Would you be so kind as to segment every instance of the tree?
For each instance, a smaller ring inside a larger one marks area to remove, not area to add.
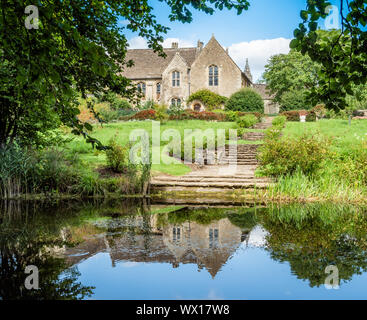
[[[264,113],[264,103],[260,95],[252,89],[248,88],[243,88],[245,89],[241,89],[233,94],[231,96],[228,100],[225,106],[227,110],[235,111],[250,112],[257,112]]]
[[[320,69],[319,65],[311,60],[309,56],[304,55],[292,49],[288,54],[281,54],[272,56],[265,67],[265,71],[263,77],[272,94],[274,94],[274,101],[280,104],[283,110],[307,109],[312,106],[306,100],[306,92],[318,84],[318,73]]]
[[[366,52],[367,42],[367,5],[366,1],[360,0],[339,0],[340,5],[339,9],[340,15],[341,29],[333,30],[329,32],[317,30],[319,24],[323,19],[327,19],[331,3],[326,0],[307,0],[307,7],[300,14],[303,21],[294,32],[295,39],[291,40],[291,48],[297,49],[303,54],[308,54],[312,60],[322,64],[321,76],[319,80],[318,86],[313,88],[310,96],[314,101],[318,100],[326,103],[327,108],[337,110],[344,109],[347,105],[346,95],[353,95],[353,85],[365,84],[367,80],[367,56]]]
[[[29,137],[61,123],[73,128],[73,133],[84,135],[89,142],[103,148],[101,143],[89,136],[91,126],[78,120],[78,103],[76,97],[79,92],[84,98],[88,93],[103,94],[109,90],[128,98],[135,97],[136,90],[130,81],[121,75],[124,69],[132,65],[134,61],[125,61],[128,44],[124,32],[128,29],[147,39],[149,47],[164,57],[162,45],[163,35],[169,29],[158,23],[147,0],[86,1],[82,0],[38,0],[36,8],[32,6],[31,14],[39,13],[38,25],[35,19],[29,21],[27,5],[32,5],[31,1],[4,0],[0,2],[0,84],[4,85],[1,90],[0,103],[0,146],[10,142],[17,137]],[[161,0],[171,7],[170,21],[190,22],[193,18],[189,7],[211,14],[217,9],[236,9],[238,14],[249,7],[248,0],[211,0],[197,1]],[[125,18],[129,23],[124,27],[118,22]],[[87,105],[94,113],[92,101]],[[29,22],[36,27],[30,29]],[[29,25],[25,26],[26,17]],[[96,112],[94,117],[99,118]]]

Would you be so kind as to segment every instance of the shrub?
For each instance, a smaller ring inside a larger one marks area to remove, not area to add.
[[[272,124],[273,126],[283,128],[286,122],[287,118],[284,116],[279,116],[275,117],[272,121]]]
[[[329,148],[330,142],[321,136],[305,134],[299,137],[294,138],[280,139],[276,131],[274,136],[267,135],[264,146],[260,147],[260,152],[258,157],[261,165],[260,171],[266,175],[272,176],[291,175],[297,170],[307,175],[312,175],[320,168],[324,160],[328,158],[330,154]]]
[[[324,117],[326,115],[327,109],[326,109],[324,104],[318,104],[320,105],[316,105],[312,110],[316,115],[319,119]]]
[[[228,100],[226,104],[226,110],[236,111],[251,112],[258,112],[263,113],[264,109],[264,103],[262,98],[257,92],[252,89],[248,88],[244,88],[234,93]]]
[[[306,116],[306,122],[315,122],[316,120],[316,113],[313,111],[309,111]]]
[[[126,109],[131,109],[132,107],[129,102],[125,99],[121,98],[116,94],[112,92],[108,92],[108,93],[104,95],[99,99],[101,103],[102,102],[107,102],[110,104],[110,108],[113,110]]]
[[[156,111],[153,109],[147,109],[139,112],[132,116],[131,119],[138,120],[144,120],[149,119],[154,120],[155,118]]]
[[[128,155],[129,149],[127,146],[123,147],[117,143],[115,139],[114,138],[110,140],[108,145],[109,149],[106,150],[107,163],[108,167],[112,169],[113,171],[117,173],[121,173],[125,171],[127,167],[128,161]]]
[[[209,111],[219,108],[223,105],[225,104],[228,99],[225,97],[217,94],[207,89],[203,89],[191,94],[187,101],[189,103],[195,100],[198,100],[202,102]]]
[[[299,111],[295,110],[293,111],[287,111],[280,113],[281,116],[285,116],[287,121],[298,121],[299,123],[300,119]]]
[[[170,116],[170,120],[198,120],[217,121],[225,121],[225,115],[220,114],[208,111],[199,112],[191,110],[186,110],[179,114],[180,115],[172,114]]]
[[[154,105],[155,115],[155,120],[159,121],[163,123],[167,121],[169,119],[169,115],[167,113],[167,106],[163,105],[156,104]]]
[[[242,128],[249,128],[255,125],[258,121],[257,117],[253,115],[248,115],[241,117],[236,121],[239,127]]]

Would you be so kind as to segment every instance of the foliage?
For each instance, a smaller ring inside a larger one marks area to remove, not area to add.
[[[280,113],[281,116],[285,116],[287,121],[300,121],[300,116],[299,111],[294,110],[292,111],[287,111]]]
[[[294,89],[286,92],[282,95],[280,104],[281,106],[281,111],[297,110],[302,109],[306,109],[306,110],[310,109],[312,105],[306,100],[306,90],[299,89],[299,90]]]
[[[149,119],[154,120],[156,115],[156,111],[153,109],[146,109],[141,111],[140,111],[131,117],[131,119],[138,120],[144,120]]]
[[[173,120],[197,120],[218,121],[225,121],[225,116],[214,112],[206,111],[198,112],[190,109],[188,110],[183,110],[185,111],[178,115],[170,115],[170,119]]]
[[[282,110],[286,111],[289,110],[309,108],[311,106],[307,104],[306,99],[305,92],[315,86],[318,81],[318,73],[320,69],[319,65],[311,60],[309,56],[304,55],[292,49],[288,54],[281,54],[272,56],[265,68],[266,68],[265,72],[263,76],[266,82],[267,86],[274,95],[274,101],[281,105]]]
[[[125,98],[134,98],[137,90],[128,79],[123,76],[123,71],[132,65],[133,61],[125,59],[128,46],[126,34],[132,32],[146,39],[149,47],[162,56],[165,56],[162,45],[164,35],[170,29],[158,23],[152,8],[147,1],[117,0],[112,2],[96,1],[87,6],[84,0],[66,1],[53,1],[39,0],[36,4],[39,10],[38,29],[27,29],[24,25],[24,14],[25,4],[19,1],[9,0],[0,3],[0,108],[1,112],[0,123],[0,146],[13,142],[15,138],[26,138],[26,143],[37,143],[33,139],[38,132],[43,132],[63,124],[73,128],[73,133],[80,135],[99,149],[104,149],[103,145],[89,135],[90,124],[82,122],[76,117],[79,113],[77,97],[77,93],[86,98],[87,94],[114,92]],[[249,4],[247,0],[240,0],[235,2],[230,0],[200,1],[189,0],[184,2],[163,0],[171,8],[170,21],[192,22],[192,8],[210,14],[223,8],[236,10],[238,14],[248,9]],[[94,113],[93,102],[88,102],[88,108]],[[121,25],[121,20],[129,21],[126,25]],[[99,115],[95,112],[95,118],[99,120]]]
[[[236,111],[249,112],[256,112],[263,113],[264,109],[264,103],[261,97],[257,92],[252,89],[248,88],[243,88],[231,95],[226,104],[226,110]]]
[[[305,134],[300,137],[294,138],[281,139],[267,136],[265,139],[265,144],[260,147],[259,159],[261,166],[261,171],[266,175],[272,176],[291,175],[298,170],[307,175],[314,174],[321,166],[323,161],[328,158],[330,151],[329,149],[330,143],[327,139],[319,135],[311,135]]]
[[[128,160],[129,152],[129,145],[122,146],[117,143],[115,138],[112,138],[109,143],[108,146],[110,147],[106,151],[107,164],[113,171],[118,173],[122,173],[126,170],[129,159]]]
[[[258,121],[257,117],[253,115],[248,115],[238,118],[236,122],[240,128],[249,128],[255,125]]]
[[[132,109],[132,107],[130,103],[127,100],[120,97],[115,93],[110,91],[102,95],[99,100],[101,102],[107,102],[110,104],[110,108],[113,110],[117,110],[122,109],[126,110],[127,109]]]
[[[217,108],[219,108],[226,103],[227,99],[226,97],[217,94],[207,89],[203,89],[191,94],[187,101],[189,103],[195,101],[193,100],[198,100],[202,102],[209,111],[211,111]]]
[[[317,117],[318,118],[320,119],[324,117],[326,113],[327,110],[326,109],[324,104],[320,104],[316,105],[313,109],[312,107],[312,112],[314,112]]]
[[[346,108],[347,103],[346,98],[347,94],[353,95],[353,85],[365,84],[367,80],[367,68],[365,52],[365,44],[367,32],[365,27],[367,19],[366,6],[366,1],[354,0],[349,1],[339,0],[340,6],[339,8],[341,28],[328,31],[318,30],[318,24],[323,22],[323,19],[331,19],[326,17],[330,11],[326,9],[331,3],[327,0],[314,1],[308,0],[306,9],[301,11],[302,22],[294,32],[295,39],[292,40],[290,46],[305,54],[307,53],[312,60],[322,64],[322,71],[318,86],[313,88],[312,92],[313,100],[321,101],[325,102],[327,108],[337,110]]]
[[[160,104],[162,105],[156,104],[154,105],[155,115],[155,120],[159,121],[162,123],[167,122],[169,118],[169,114],[168,116],[167,111],[168,107],[166,105]]]
[[[275,127],[283,128],[287,120],[288,119],[284,116],[279,116],[275,117],[272,121],[272,125]]]
[[[316,121],[316,117],[317,117],[315,112],[312,110],[308,112],[307,111],[306,120],[308,122],[312,122]]]

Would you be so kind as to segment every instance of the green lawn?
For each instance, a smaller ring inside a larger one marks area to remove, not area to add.
[[[100,140],[103,144],[107,144],[111,138],[115,136],[117,142],[123,145],[129,142],[129,135],[132,130],[137,129],[146,129],[151,137],[152,125],[152,121],[130,121],[128,122],[119,122],[106,124],[102,126],[96,125],[92,133],[92,136]],[[161,124],[160,129],[161,133],[168,129],[177,129],[183,138],[185,129],[199,129],[204,130],[212,128],[213,129],[226,129],[235,128],[236,124],[232,122],[214,122],[198,120],[188,120],[184,121],[169,121],[165,124]],[[84,160],[92,169],[106,164],[106,158],[104,152],[93,150],[90,145],[86,143],[82,137],[77,137],[73,136],[73,140],[68,145],[68,149],[79,154],[82,160]],[[173,175],[182,175],[190,172],[190,168],[177,160],[176,164],[169,164],[169,165],[162,163],[152,167],[153,172],[161,172]]]
[[[336,152],[345,152],[354,147],[357,141],[362,141],[362,139],[367,139],[367,120],[352,120],[351,125],[349,125],[348,120],[339,120],[333,119],[331,120],[322,120],[315,122],[308,122],[304,123],[298,122],[287,122],[285,129],[283,131],[284,136],[300,136],[304,133],[314,134],[317,133],[327,136],[332,139],[332,144]]]

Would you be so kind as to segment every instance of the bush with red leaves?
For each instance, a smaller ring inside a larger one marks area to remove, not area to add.
[[[139,112],[132,116],[131,119],[136,120],[144,120],[149,119],[153,120],[155,119],[155,115],[156,111],[153,109],[147,109]]]

